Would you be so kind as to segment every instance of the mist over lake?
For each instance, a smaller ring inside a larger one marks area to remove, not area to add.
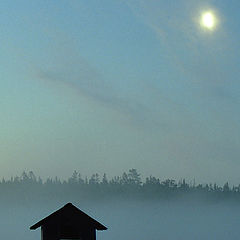
[[[186,239],[204,239],[208,240],[215,239],[226,240],[224,239],[232,240],[237,239],[239,235],[239,214],[240,208],[239,204],[226,203],[214,204],[186,201],[177,202],[173,201],[128,201],[114,199],[107,201],[99,201],[95,200],[87,202],[81,202],[75,201],[74,204],[87,213],[107,226],[108,230],[101,232],[97,232],[97,239],[102,240],[107,240],[114,239],[119,240],[124,239],[128,240],[133,239],[150,239],[154,240],[163,239],[171,240]],[[26,206],[1,206],[1,216],[0,221],[2,238],[31,240],[40,239],[40,230],[30,231],[29,227],[36,222],[66,204],[56,201],[56,204],[50,204],[46,202],[41,202]]]
[[[0,189],[2,194],[0,198],[0,217],[1,233],[4,238],[33,240],[40,238],[40,230],[30,231],[29,227],[71,201],[77,207],[106,226],[107,231],[97,231],[97,239],[103,240],[107,239],[130,239],[167,239],[171,240],[180,239],[227,239],[231,240],[236,239],[239,234],[239,227],[240,196],[239,187],[230,187],[227,183],[222,186],[207,184],[190,184],[184,180],[178,182],[169,179],[161,180],[152,176],[143,181],[136,169],[130,169],[129,171],[108,180],[105,174],[101,180],[97,173],[85,180],[76,171],[66,180],[62,181],[57,178],[44,180],[35,176],[33,172],[25,173],[18,177],[0,181]]]

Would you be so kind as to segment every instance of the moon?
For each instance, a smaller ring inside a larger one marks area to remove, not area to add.
[[[216,26],[217,22],[217,18],[213,12],[211,11],[207,11],[202,13],[200,23],[202,27],[208,30],[214,30]]]

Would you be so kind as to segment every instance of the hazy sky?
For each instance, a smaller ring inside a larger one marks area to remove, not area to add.
[[[36,175],[67,177],[75,170],[87,175],[97,172],[111,175],[120,174],[130,168],[137,168],[144,176],[152,174],[161,178],[183,178],[205,182],[223,182],[240,183],[240,108],[239,51],[240,28],[240,0],[197,1],[183,0],[168,1],[162,0],[42,0],[32,1],[22,0],[0,1],[0,124],[1,128],[0,143],[0,176],[20,175],[23,170],[33,170]],[[202,12],[209,10],[215,14],[217,21],[216,29],[210,31],[203,28],[199,23]]]

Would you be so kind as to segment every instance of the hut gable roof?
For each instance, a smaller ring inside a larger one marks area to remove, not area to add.
[[[54,224],[59,223],[59,224],[64,223],[70,223],[76,225],[82,226],[86,226],[99,230],[106,230],[107,228],[103,225],[89,216],[85,213],[76,207],[71,203],[68,203],[63,207],[56,211],[51,214],[30,227],[31,230],[34,230],[41,226],[50,224]]]

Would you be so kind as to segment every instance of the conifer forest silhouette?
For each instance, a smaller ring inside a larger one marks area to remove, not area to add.
[[[227,181],[223,186],[220,186],[215,183],[204,184],[192,182],[188,182],[184,179],[177,181],[173,179],[168,179],[162,180],[159,178],[152,176],[147,177],[143,180],[140,173],[135,169],[131,169],[119,176],[108,178],[106,174],[102,176],[96,173],[89,177],[83,177],[80,173],[76,171],[66,180],[61,180],[57,177],[52,178],[48,178],[44,180],[40,177],[37,177],[32,171],[26,172],[25,171],[19,176],[12,177],[9,179],[2,178],[0,182],[1,201],[5,201],[9,204],[11,201],[24,202],[29,202],[41,200],[68,199],[84,200],[93,199],[103,200],[111,198],[141,200],[165,200],[195,199],[205,201],[222,201],[231,200],[236,201],[240,200],[240,184],[237,186],[230,186]]]

